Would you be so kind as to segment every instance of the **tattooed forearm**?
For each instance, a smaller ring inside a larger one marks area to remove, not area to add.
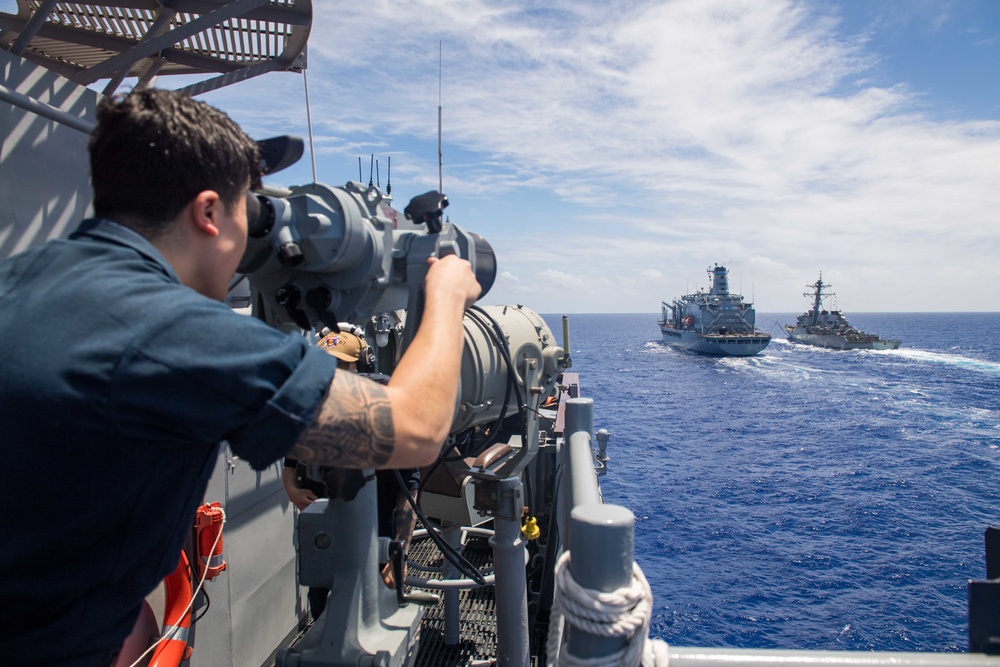
[[[416,516],[406,501],[402,499],[397,502],[397,506],[394,512],[394,539],[404,541],[408,547],[410,543],[411,539],[416,523]]]
[[[366,468],[382,466],[388,461],[393,451],[395,438],[391,406],[384,387],[377,383],[347,372],[337,372],[332,387],[315,421],[301,436],[289,455],[301,461],[345,468]]]

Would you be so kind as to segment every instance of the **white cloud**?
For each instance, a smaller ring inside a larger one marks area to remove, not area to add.
[[[663,279],[664,275],[661,271],[657,270],[644,270],[640,272],[640,276],[645,280],[654,280],[658,281]]]
[[[544,285],[546,288],[558,290],[563,289],[586,289],[588,286],[588,282],[584,277],[563,271],[551,269],[545,269],[537,273],[537,278],[540,285]]]
[[[435,186],[439,42],[442,46],[446,183],[456,219],[485,235],[496,248],[501,267],[522,278],[519,290],[535,284],[543,309],[577,298],[584,311],[651,311],[691,281],[702,281],[704,266],[722,262],[753,284],[761,309],[800,310],[802,285],[821,271],[840,270],[858,286],[856,310],[1000,309],[1000,298],[975,296],[966,290],[970,272],[978,272],[978,282],[1000,283],[995,220],[1000,201],[1000,121],[938,121],[927,98],[905,81],[881,80],[871,34],[844,35],[824,4],[791,0],[682,0],[617,3],[555,1],[540,9],[531,4],[438,0],[390,3],[385,0],[323,13],[318,5],[310,48],[310,96],[320,158],[340,161],[347,176],[358,154],[393,152],[393,186],[418,192]],[[296,118],[300,83],[293,77],[278,85],[288,108],[261,113],[252,122],[280,129]],[[513,290],[517,281],[500,278],[495,293]]]

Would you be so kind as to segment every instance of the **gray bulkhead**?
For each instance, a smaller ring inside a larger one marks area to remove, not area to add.
[[[89,178],[89,165],[87,151],[88,134],[14,105],[0,97],[0,253],[0,258],[5,258],[51,239],[67,236],[87,214],[92,196]],[[0,49],[0,82],[6,95],[32,98],[56,108],[73,117],[92,123],[100,94]]]

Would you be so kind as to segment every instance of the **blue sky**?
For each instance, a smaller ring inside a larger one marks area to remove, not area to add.
[[[382,171],[391,155],[393,195],[400,210],[412,196],[436,187],[439,42],[441,51],[445,192],[451,221],[488,239],[497,253],[501,276],[483,303],[521,303],[540,312],[658,312],[660,302],[708,284],[705,268],[717,262],[730,268],[730,287],[751,297],[762,312],[799,312],[808,306],[801,292],[822,273],[838,295],[836,305],[850,311],[1000,311],[1000,1],[840,0],[714,0],[497,2],[478,0],[344,3],[316,0],[308,72],[318,180],[336,185],[358,178],[358,156],[376,155]],[[302,76],[276,72],[202,97],[230,113],[255,138],[291,133],[307,136]],[[285,186],[312,181],[309,158],[271,178]]]

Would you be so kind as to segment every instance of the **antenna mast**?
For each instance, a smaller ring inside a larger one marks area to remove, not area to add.
[[[313,182],[317,182],[317,177],[316,160],[314,146],[309,94],[306,69],[302,69],[304,86],[308,129]]]
[[[442,42],[439,40],[439,93],[438,116],[438,147],[439,169],[439,192],[443,192],[443,173],[442,142],[442,106],[441,102],[442,96]]]

